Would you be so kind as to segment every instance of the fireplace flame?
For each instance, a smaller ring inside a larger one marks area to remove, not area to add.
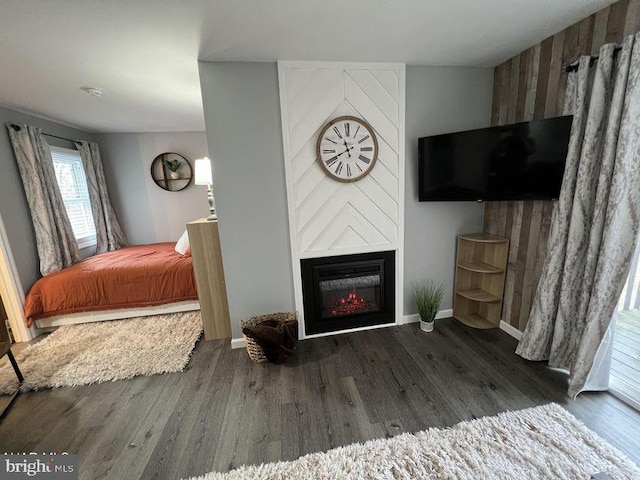
[[[348,294],[346,298],[343,297],[337,300],[334,304],[330,306],[332,316],[339,316],[367,312],[378,308],[375,302],[368,302],[364,297],[358,296],[354,288],[354,290]]]

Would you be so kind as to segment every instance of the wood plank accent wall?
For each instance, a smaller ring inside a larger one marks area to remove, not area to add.
[[[640,0],[620,0],[526,50],[496,67],[494,75],[492,126],[552,117],[561,115],[567,78],[565,68],[584,54],[596,54],[602,44],[613,42],[620,42],[624,36],[640,31]],[[518,201],[514,202],[486,202],[484,209],[484,233],[508,237],[510,244],[502,317],[505,322],[522,331],[526,325],[546,254],[552,211],[552,201]]]

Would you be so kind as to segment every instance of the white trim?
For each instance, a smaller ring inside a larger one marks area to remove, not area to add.
[[[420,315],[416,313],[416,314],[405,315],[403,318],[402,324],[406,324],[415,323],[420,321]],[[452,317],[453,313],[453,309],[444,309],[437,312],[435,319],[439,319],[448,318]]]
[[[324,337],[342,334],[358,332],[377,329],[392,327],[403,324],[401,322],[393,322],[384,324],[347,329],[338,331],[334,331],[316,334],[308,335],[300,339],[301,340],[311,339]],[[231,340],[231,348],[241,348],[245,347],[245,343],[244,338],[235,338]]]
[[[352,69],[375,69],[392,70],[396,71],[402,69],[404,73],[405,63],[367,62],[347,62],[325,61],[308,61],[286,60],[278,60],[278,69],[295,68],[314,68],[337,69],[343,69],[347,68]],[[404,89],[404,84],[402,86]]]
[[[400,317],[399,321],[385,324],[361,327],[343,330],[310,335],[300,339],[300,340],[318,338],[335,335],[378,329],[419,322],[420,318],[419,314],[411,314]],[[230,343],[232,348],[245,348],[245,343],[244,338],[233,338]],[[451,309],[445,309],[439,311],[436,315],[436,319],[448,318],[452,316],[453,310]]]
[[[298,259],[305,259],[327,257],[356,254],[365,253],[371,253],[387,251],[398,251],[398,245],[394,244],[385,244],[381,245],[364,246],[345,248],[338,248],[326,251],[311,251],[303,252],[298,255]]]
[[[294,291],[294,302],[297,311],[299,323],[299,338],[303,339],[306,335],[304,317],[302,293],[302,285],[300,261],[300,257],[297,250],[297,241],[295,223],[295,204],[292,174],[289,160],[291,156],[290,147],[288,112],[285,93],[286,83],[286,70],[291,64],[288,62],[277,61],[281,119],[281,129],[283,141],[283,159],[284,165],[288,215],[288,222],[290,241],[290,249],[292,261],[292,271]]]
[[[26,325],[26,320],[24,316],[24,309],[25,295],[6,232],[1,213],[0,216],[0,294],[7,314],[14,338],[18,342],[26,342],[36,337],[38,333],[34,327],[28,328]]]
[[[524,333],[520,331],[506,322],[502,320],[500,320],[500,324],[499,328],[514,338],[518,340],[520,340],[523,334]]]
[[[610,376],[609,385],[609,392],[636,410],[640,411],[640,391],[623,381],[614,376]]]
[[[398,183],[398,229],[397,233],[398,245],[396,256],[396,324],[401,324],[403,320],[404,308],[404,236],[405,230],[404,226],[405,214],[405,166],[406,140],[406,127],[405,123],[406,119],[406,64],[395,64],[393,68],[399,70],[399,116],[398,129],[399,137],[398,141],[399,145],[398,150],[398,170],[399,174]]]
[[[88,312],[83,312],[72,314],[54,316],[37,320],[35,322],[39,328],[48,328],[76,324],[96,322],[122,319],[182,312],[191,311],[200,309],[200,305],[198,301],[181,301],[157,306],[129,308]]]
[[[377,325],[360,327],[355,328],[336,331],[327,332],[323,333],[308,335],[304,339],[310,339],[336,335],[357,332],[365,331],[396,326],[402,323],[397,321],[395,322]]]

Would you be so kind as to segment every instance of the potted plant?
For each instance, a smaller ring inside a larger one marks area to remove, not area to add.
[[[175,180],[180,178],[180,170],[182,166],[183,162],[177,159],[173,160],[163,160],[164,164],[170,172],[170,178]]]
[[[433,331],[435,317],[440,307],[444,291],[444,287],[442,283],[436,282],[432,280],[428,280],[413,284],[413,289],[414,297],[420,318],[420,326],[423,331],[428,332]]]

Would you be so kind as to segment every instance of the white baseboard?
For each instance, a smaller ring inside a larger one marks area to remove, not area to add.
[[[403,318],[402,324],[406,324],[418,322],[420,321],[420,316],[416,313],[417,314],[405,315]],[[439,310],[435,317],[437,319],[447,318],[451,317],[453,313],[452,309]]]
[[[394,324],[387,324],[383,325],[379,325],[372,327],[364,327],[337,332],[330,332],[323,334],[308,336],[305,338],[312,338],[331,335],[335,335],[341,333],[347,333],[378,328],[383,328],[396,325]],[[419,322],[420,318],[419,314],[405,315],[400,323],[401,324],[406,324]],[[245,348],[246,344],[245,343],[244,338],[233,338],[230,343],[232,349],[241,348]],[[448,318],[452,316],[452,309],[445,309],[439,311],[436,315],[436,319]]]
[[[511,336],[518,340],[520,340],[523,334],[524,333],[520,331],[514,327],[502,320],[500,322],[500,329],[502,330]]]

